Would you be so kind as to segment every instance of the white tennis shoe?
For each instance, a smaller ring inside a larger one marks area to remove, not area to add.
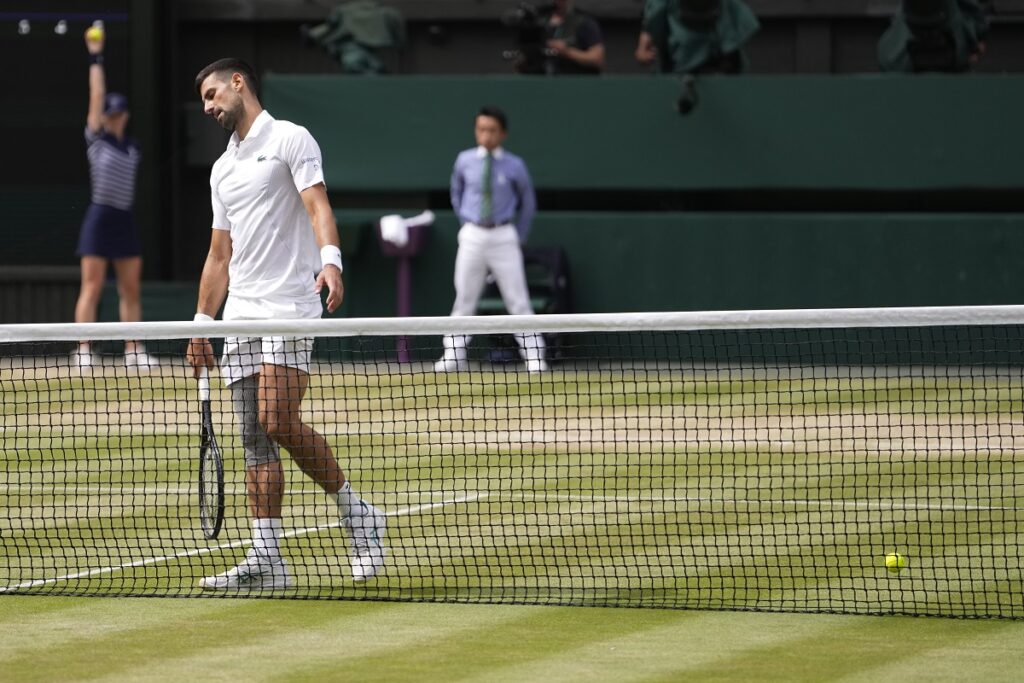
[[[126,353],[124,357],[124,363],[126,368],[136,368],[140,370],[151,370],[159,367],[159,362],[157,358],[149,354],[145,351],[136,351],[138,352]]]
[[[525,366],[528,373],[535,374],[542,373],[548,371],[548,364],[542,359],[529,359],[525,361]]]
[[[71,366],[79,370],[85,370],[91,368],[98,363],[91,352],[78,349],[71,354]]]
[[[223,573],[201,579],[199,584],[202,589],[211,590],[278,590],[292,587],[294,582],[283,559],[272,561],[267,558],[260,556],[251,548],[245,559],[237,566]]]
[[[439,373],[446,372],[455,372],[468,370],[468,362],[464,359],[444,357],[434,363],[433,367],[434,371]]]
[[[386,515],[379,509],[361,500],[359,514],[344,518],[341,521],[349,536],[351,547],[350,559],[353,581],[361,582],[375,577],[384,568],[386,551],[383,544],[386,533]]]

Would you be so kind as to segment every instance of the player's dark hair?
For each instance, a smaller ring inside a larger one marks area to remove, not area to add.
[[[476,116],[478,117],[483,116],[492,118],[498,121],[503,131],[507,132],[508,128],[508,121],[505,112],[496,106],[487,105],[481,107]]]
[[[259,82],[252,67],[248,63],[236,58],[223,58],[215,61],[203,68],[197,75],[195,81],[196,92],[202,96],[200,89],[204,81],[212,74],[223,75],[237,73],[241,74],[250,90],[258,97],[259,93]]]

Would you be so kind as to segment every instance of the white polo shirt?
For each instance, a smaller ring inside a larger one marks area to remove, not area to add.
[[[323,182],[321,154],[318,144],[306,129],[290,122],[276,120],[265,110],[258,115],[244,140],[233,134],[226,150],[213,167],[210,179],[214,229],[230,231],[232,254],[229,265],[229,289],[224,319],[261,318],[308,318],[322,316],[321,298],[314,290],[316,275],[321,268],[319,251],[311,222],[300,196],[303,190]]]

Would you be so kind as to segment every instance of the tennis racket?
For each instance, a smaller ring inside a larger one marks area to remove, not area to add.
[[[205,536],[209,539],[214,539],[218,536],[223,522],[225,503],[223,460],[221,451],[217,443],[213,426],[210,399],[210,383],[207,368],[202,368],[199,380],[199,396],[201,408],[201,441],[199,459],[198,491],[200,520]]]

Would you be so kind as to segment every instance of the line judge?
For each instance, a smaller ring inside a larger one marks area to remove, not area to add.
[[[535,192],[525,161],[501,147],[508,134],[508,118],[498,107],[485,106],[475,115],[474,130],[477,146],[463,151],[457,156],[450,182],[451,204],[461,223],[454,273],[456,295],[451,316],[473,316],[485,285],[488,272],[493,274],[508,313],[515,315],[533,315],[525,273],[521,244],[526,242],[536,210]],[[446,335],[443,340],[444,353],[434,366],[435,371],[446,372],[466,369],[469,335]],[[527,371],[534,373],[547,371],[544,337],[540,334],[515,334],[515,338]]]

